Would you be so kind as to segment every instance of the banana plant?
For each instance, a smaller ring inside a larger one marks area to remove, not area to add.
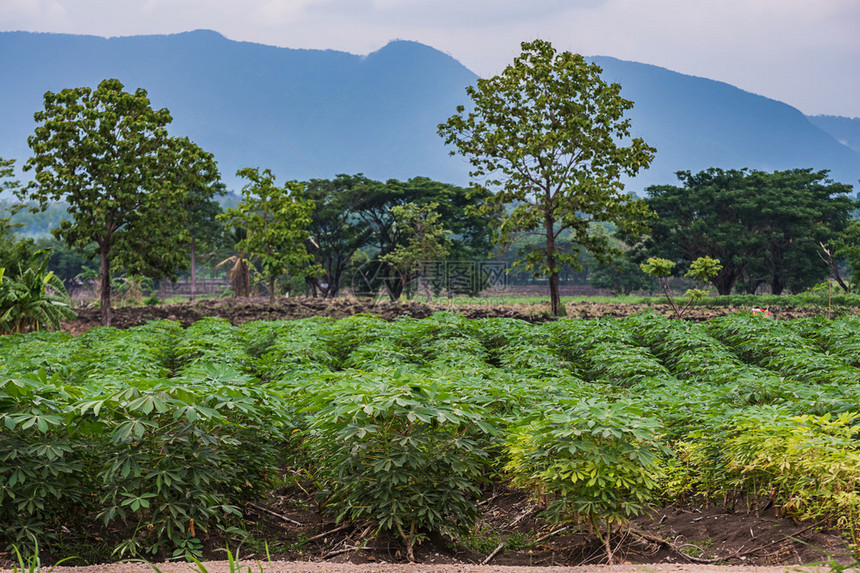
[[[47,271],[48,255],[40,251],[27,265],[20,265],[15,276],[7,275],[5,269],[0,268],[0,333],[19,333],[49,329],[59,329],[62,321],[73,319],[76,315],[71,308],[68,294],[62,281],[53,272]]]

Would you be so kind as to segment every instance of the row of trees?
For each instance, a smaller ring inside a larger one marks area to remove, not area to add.
[[[439,134],[472,164],[470,190],[421,178],[381,183],[359,175],[278,185],[269,169],[247,168],[237,173],[248,181],[239,204],[223,213],[214,198],[224,191],[214,158],[189,140],[168,135],[169,111],[153,110],[144,90],[128,93],[117,79],[104,80],[96,89],[78,88],[45,94],[44,110],[35,115],[38,126],[28,142],[35,155],[24,164],[36,180],[16,193],[36,209],[45,209],[51,202],[66,201],[70,216],[52,232],[70,246],[99,260],[102,323],[110,324],[112,269],[158,279],[172,276],[190,261],[193,276],[199,249],[210,250],[217,237],[229,236],[235,254],[228,260],[235,294],[248,293],[252,264],[264,276],[270,296],[275,296],[280,276],[302,276],[314,295],[337,296],[349,265],[371,260],[398,273],[383,273],[382,283],[394,299],[417,262],[430,258],[485,259],[494,244],[519,250],[512,263],[549,280],[552,312],[561,315],[558,277],[566,265],[577,269],[586,253],[605,265],[625,252],[617,268],[629,275],[646,256],[661,256],[682,263],[707,255],[723,262],[714,282],[720,293],[768,283],[773,291],[796,289],[829,269],[839,276],[839,261],[856,250],[849,222],[854,203],[844,195],[850,188],[828,181],[826,172],[799,170],[773,173],[711,170],[698,174],[679,173],[683,186],[652,186],[648,201],[624,193],[621,179],[649,166],[657,150],[630,135],[630,120],[623,115],[634,104],[620,96],[620,85],[603,82],[600,68],[569,52],[557,53],[547,41],[524,42],[522,54],[500,74],[466,89],[473,102],[439,125]]]
[[[249,296],[254,282],[263,282],[271,297],[301,281],[314,296],[335,297],[361,263],[375,263],[385,268],[374,287],[386,289],[393,300],[401,295],[410,273],[423,261],[445,259],[486,259],[491,251],[489,218],[466,210],[477,203],[465,189],[419,177],[404,181],[375,181],[360,175],[340,175],[333,180],[291,181],[279,185],[270,171],[247,167],[237,173],[248,181],[237,205],[224,209],[216,199],[225,192],[220,182],[194,191],[195,196],[187,200],[181,225],[173,230],[172,241],[167,236],[155,241],[148,233],[161,233],[161,226],[133,230],[141,243],[116,242],[108,254],[110,261],[108,279],[99,276],[100,294],[115,292],[117,272],[128,280],[134,277],[165,278],[190,267],[193,297],[197,263],[202,256],[227,268],[235,296]],[[80,256],[60,247],[51,262],[62,266],[62,276],[67,279],[93,275],[86,267],[85,256],[96,258],[101,253],[95,235],[92,243],[80,248]],[[37,243],[30,240],[12,241],[8,217],[1,235],[7,239],[9,259],[23,260],[36,252]],[[53,232],[56,237],[65,241],[67,229],[76,228],[74,216],[66,216]],[[154,202],[148,217],[161,218],[164,208]],[[56,241],[40,239],[38,245],[57,247]],[[132,205],[141,220],[143,206]],[[104,200],[116,206],[116,197],[106,196]],[[102,287],[104,279],[110,281],[108,288]],[[23,253],[13,257],[15,248]]]
[[[771,172],[740,170],[709,169],[700,173],[678,172],[680,186],[664,185],[649,187],[647,203],[659,216],[650,223],[651,232],[628,253],[635,261],[654,256],[686,263],[705,256],[721,260],[722,268],[711,281],[721,296],[736,290],[752,294],[765,285],[774,294],[780,294],[786,289],[796,293],[802,291],[823,280],[831,274],[847,293],[852,287],[841,276],[849,267],[855,281],[860,278],[860,222],[853,216],[860,205],[850,197],[851,186],[830,181],[826,171],[799,169]]]

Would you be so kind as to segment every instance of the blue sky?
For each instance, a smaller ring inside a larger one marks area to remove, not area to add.
[[[336,49],[364,55],[395,39],[417,40],[449,54],[483,77],[498,73],[519,51],[520,42],[539,37],[551,41],[557,48],[589,55],[604,55],[653,64],[684,73],[717,79],[794,106],[808,114],[827,114],[860,117],[860,0],[238,0],[0,0],[0,29],[116,36],[173,33],[204,28],[217,31],[231,39],[295,48]]]

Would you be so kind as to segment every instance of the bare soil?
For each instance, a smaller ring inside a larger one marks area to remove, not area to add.
[[[677,573],[682,572],[705,573],[821,573],[833,572],[832,568],[820,566],[773,566],[765,567],[743,566],[685,565],[660,564],[650,565],[623,564],[610,566],[604,565],[567,567],[563,566],[536,567],[516,566],[425,564],[402,564],[380,563],[358,564],[345,563],[277,561],[265,562],[243,560],[235,564],[233,570],[227,561],[214,562],[210,561],[203,563],[205,571],[201,571],[196,565],[184,563],[158,563],[153,566],[142,563],[130,563],[76,567],[58,567],[52,570],[56,573],[152,573],[155,568],[162,573],[231,573],[235,571],[269,573],[481,573]],[[843,571],[860,571],[855,567]]]
[[[454,311],[470,318],[515,318],[533,322],[544,322],[551,319],[548,305],[532,304],[498,305],[494,304],[452,305],[441,303],[430,304],[414,301],[399,303],[369,299],[342,298],[332,299],[295,297],[270,300],[266,298],[214,299],[149,306],[127,306],[113,309],[112,325],[121,328],[136,326],[155,319],[177,320],[186,326],[204,317],[212,316],[225,318],[236,325],[255,320],[285,320],[321,316],[341,318],[361,313],[369,313],[390,320],[400,317],[425,318],[436,312]],[[672,315],[672,308],[666,304],[626,304],[577,302],[564,304],[569,317],[586,319],[608,317],[624,317],[648,310],[668,316]],[[78,319],[65,325],[66,330],[78,333],[99,324],[99,308],[76,309]],[[734,307],[697,307],[690,308],[685,317],[691,320],[704,320],[738,312]],[[813,314],[808,309],[786,307],[770,309],[771,314],[778,319],[796,318]]]
[[[415,549],[416,563],[406,563],[404,547],[394,539],[369,535],[369,529],[359,524],[341,527],[316,511],[315,501],[297,486],[273,492],[268,499],[245,507],[244,523],[257,543],[239,548],[245,567],[277,573],[340,571],[358,573],[406,573],[435,571],[457,573],[558,571],[624,573],[631,571],[694,571],[702,573],[725,571],[797,571],[799,564],[856,563],[846,541],[823,523],[797,523],[778,515],[773,507],[745,506],[741,509],[718,505],[691,504],[661,508],[635,520],[629,530],[616,536],[611,545],[617,565],[608,566],[604,547],[585,527],[552,525],[540,517],[540,509],[524,494],[496,485],[486,491],[481,502],[482,517],[472,538],[453,541],[431,537]],[[220,316],[237,325],[252,320],[278,320],[319,316],[344,317],[359,313],[372,313],[389,320],[402,316],[422,318],[451,307],[413,302],[401,304],[350,299],[289,298],[270,302],[266,299],[230,299],[115,309],[113,325],[124,329],[155,319],[179,320],[185,326],[207,316]],[[484,306],[457,306],[453,310],[472,318],[507,317],[536,322],[549,320],[548,309],[538,305]],[[568,315],[582,318],[619,317],[643,311],[647,305],[567,303]],[[56,573],[87,572],[132,573],[152,570],[143,563],[55,568]],[[207,539],[206,569],[211,572],[229,571],[222,549],[223,539]],[[84,309],[65,329],[76,334],[100,324],[98,309]],[[689,317],[697,321],[738,311],[732,308],[698,308]],[[93,524],[91,543],[110,544],[110,533]],[[772,309],[775,318],[791,318],[808,314],[806,310]],[[197,570],[184,564],[159,564],[163,573]],[[651,306],[656,313],[672,314],[668,305]],[[13,566],[7,555],[0,554],[0,568]],[[264,540],[271,552],[272,561],[268,563],[263,547]],[[47,564],[64,556],[44,555]],[[810,570],[831,571],[829,565]]]
[[[481,517],[472,538],[455,541],[430,537],[415,549],[416,563],[407,563],[402,543],[384,536],[372,536],[363,524],[340,526],[317,512],[312,498],[296,486],[273,492],[267,500],[245,506],[244,522],[256,544],[231,548],[251,570],[278,573],[341,571],[359,573],[418,573],[434,571],[469,573],[494,571],[539,573],[557,571],[620,573],[630,571],[664,572],[689,571],[700,573],[723,571],[798,571],[799,565],[817,564],[816,571],[834,571],[827,563],[856,564],[844,539],[820,523],[798,523],[778,516],[773,508],[732,510],[727,507],[676,506],[661,508],[635,520],[626,531],[617,533],[612,543],[615,564],[609,567],[603,545],[582,526],[550,524],[540,517],[540,510],[524,493],[497,486],[484,492]],[[152,571],[139,563],[112,564],[56,568],[56,573],[91,572],[127,573]],[[205,569],[213,573],[231,571],[224,560],[223,539],[207,538]],[[159,563],[161,572],[187,572],[196,570],[180,563]],[[91,532],[92,543],[105,542],[110,534],[94,523]],[[13,567],[0,553],[0,569]],[[61,556],[42,555],[47,564]],[[265,555],[266,544],[271,557]]]

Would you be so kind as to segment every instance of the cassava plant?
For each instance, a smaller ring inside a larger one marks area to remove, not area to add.
[[[613,562],[611,539],[614,528],[624,525],[655,501],[661,472],[661,458],[670,452],[658,440],[659,423],[655,419],[644,417],[632,407],[589,398],[577,405],[545,415],[545,411],[537,412],[510,431],[507,441],[510,458],[507,468],[515,485],[533,491],[540,497],[549,496],[548,517],[557,521],[579,518],[586,522],[604,545],[609,563]]]
[[[479,408],[465,403],[428,380],[395,370],[386,374],[355,373],[315,394],[311,408],[315,408],[306,442],[317,465],[316,475],[322,479],[329,494],[324,504],[334,512],[338,520],[359,520],[371,523],[377,532],[390,530],[405,543],[407,559],[414,562],[414,546],[432,532],[450,536],[468,533],[478,515],[476,500],[487,454],[481,444],[482,437],[492,433]]]
[[[681,302],[676,300],[668,281],[672,275],[675,263],[666,259],[652,257],[640,265],[641,270],[650,276],[657,278],[674,312],[676,318],[681,319],[691,305],[708,295],[708,291],[702,289],[708,280],[716,276],[722,268],[719,259],[714,259],[707,256],[698,258],[691,263],[688,272],[683,276],[693,279],[697,284],[696,288],[687,290],[685,296],[689,297],[688,301],[681,307]]]

